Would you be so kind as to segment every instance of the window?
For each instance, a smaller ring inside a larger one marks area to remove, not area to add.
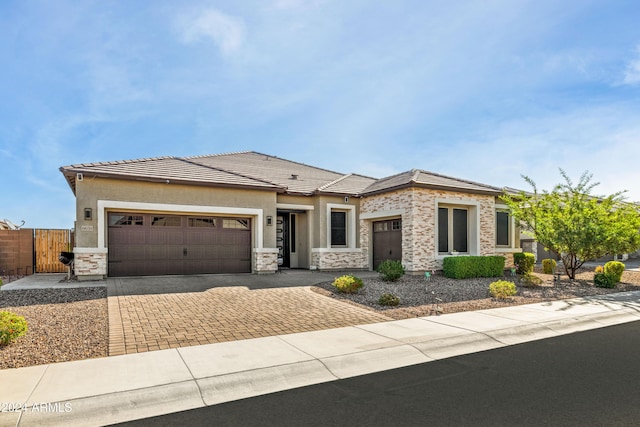
[[[331,211],[331,246],[346,246],[347,242],[346,217],[346,212],[342,211]]]
[[[504,211],[496,211],[496,246],[510,246],[510,217],[508,212]]]
[[[143,226],[143,215],[131,215],[113,214],[109,214],[109,226]]]
[[[249,219],[223,219],[223,228],[232,229],[246,229],[246,230],[250,229],[249,223]]]
[[[151,226],[174,227],[181,227],[181,217],[177,216],[153,216],[152,219]]]
[[[190,227],[209,228],[215,228],[216,224],[215,223],[215,219],[210,217],[189,217],[188,220],[188,226]]]
[[[468,253],[468,210],[464,208],[444,207],[438,207],[438,253],[447,253],[455,251],[462,253]]]

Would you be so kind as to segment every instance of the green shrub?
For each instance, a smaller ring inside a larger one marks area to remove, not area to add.
[[[0,281],[0,287],[3,286],[3,282],[1,278]]]
[[[513,256],[517,271],[518,274],[524,274],[533,272],[535,261],[535,256],[531,253],[524,252],[520,253],[514,253]]]
[[[621,262],[617,261],[608,261],[604,266],[604,273],[611,276],[615,283],[620,283],[622,274],[625,269],[625,265]]]
[[[338,289],[338,291],[345,293],[356,293],[359,289],[363,287],[363,281],[355,276],[349,275],[344,275],[335,279],[332,285]]]
[[[0,345],[7,345],[12,341],[26,333],[28,329],[27,323],[24,317],[15,314],[7,311],[0,311]]]
[[[520,278],[520,282],[526,287],[531,287],[539,285],[543,283],[543,280],[531,273],[523,274]]]
[[[395,306],[399,305],[400,301],[398,297],[394,295],[389,293],[386,293],[381,295],[378,301],[379,305],[390,306]]]
[[[492,296],[499,299],[506,299],[512,296],[516,295],[517,291],[516,286],[513,282],[502,280],[498,280],[500,281],[492,282],[489,286],[489,291]]]
[[[481,277],[499,277],[503,275],[504,271],[505,258],[501,256],[455,256],[451,257],[445,257],[443,261],[443,272],[446,277],[459,279]]]
[[[393,282],[397,280],[404,275],[405,271],[402,265],[401,261],[385,260],[378,266],[377,271],[381,275],[383,280]]]
[[[556,268],[557,264],[555,260],[553,259],[544,259],[542,262],[543,270],[544,274],[553,274]]]
[[[611,275],[606,273],[595,273],[594,278],[594,283],[596,287],[605,288],[615,288],[616,284],[615,278]]]

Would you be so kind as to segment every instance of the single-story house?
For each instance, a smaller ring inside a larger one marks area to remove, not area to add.
[[[280,267],[327,270],[374,269],[385,259],[401,260],[407,272],[416,274],[440,268],[443,258],[452,254],[487,255],[505,255],[507,266],[512,264],[512,254],[519,251],[519,230],[499,198],[503,189],[421,170],[413,170],[380,179],[354,174],[343,174],[257,152],[236,152],[214,155],[187,157],[165,157],[71,165],[60,168],[76,197],[75,271],[80,281],[113,276],[219,273],[273,273]]]

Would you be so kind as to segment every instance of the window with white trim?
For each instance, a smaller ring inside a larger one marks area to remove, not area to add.
[[[469,216],[468,209],[464,207],[445,206],[441,205],[438,208],[438,251],[441,255],[453,252],[464,253],[469,253]]]
[[[347,212],[338,210],[332,210],[330,215],[331,228],[330,232],[331,244],[332,247],[343,247],[347,246]]]
[[[508,211],[504,210],[496,210],[496,246],[501,247],[511,247],[511,217]]]

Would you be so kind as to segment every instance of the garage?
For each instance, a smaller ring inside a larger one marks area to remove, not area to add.
[[[226,273],[251,273],[251,218],[186,215],[176,215],[157,213],[127,213],[109,212],[108,217],[108,275],[112,277],[125,276]]]
[[[373,251],[374,261],[373,265],[375,270],[385,260],[402,261],[402,219],[392,219],[373,222]]]

